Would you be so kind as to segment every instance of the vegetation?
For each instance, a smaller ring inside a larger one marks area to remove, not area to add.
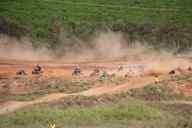
[[[130,95],[134,97],[146,100],[153,101],[168,100],[170,100],[181,99],[185,97],[181,94],[178,94],[173,91],[174,90],[170,88],[165,85],[148,85],[141,89],[133,89],[130,91]]]
[[[33,43],[34,47],[38,47],[44,45],[51,49],[58,50],[61,45],[75,45],[77,38],[83,40],[88,41],[100,31],[108,31],[121,32],[130,44],[137,40],[141,41],[150,45],[157,49],[163,48],[169,49],[177,49],[177,53],[183,51],[192,49],[192,0],[112,0],[24,0],[0,0],[0,33],[7,34],[19,38],[26,36],[30,37],[35,40]],[[49,123],[56,124],[57,128],[69,127],[74,128],[78,127],[113,128],[125,128],[129,127],[140,128],[192,128],[192,113],[190,104],[168,104],[156,101],[178,99],[190,100],[180,94],[177,94],[167,86],[169,83],[169,79],[155,86],[152,84],[140,89],[134,89],[129,92],[115,95],[105,95],[97,97],[73,96],[62,99],[51,103],[32,106],[28,108],[6,115],[0,115],[0,128],[47,128]],[[85,82],[79,82],[75,83],[67,81],[62,81],[52,80],[50,81],[27,81],[27,85],[32,91],[22,94],[1,97],[1,101],[8,100],[31,100],[39,96],[52,92],[61,92],[70,93],[83,91],[91,87],[93,83]],[[191,76],[176,77],[171,79],[178,82],[191,80]],[[120,78],[115,78],[110,81],[101,81],[104,82],[110,82],[114,84],[118,84]],[[37,40],[41,40],[41,45]],[[91,47],[91,43],[86,45]],[[48,42],[43,45],[42,42]]]
[[[192,125],[190,122],[192,121],[189,115],[190,113],[192,114],[191,110],[191,106],[181,105],[177,107],[172,105],[145,104],[144,102],[130,98],[122,100],[112,103],[99,104],[92,106],[82,106],[77,104],[72,106],[67,106],[48,104],[37,105],[23,110],[20,110],[12,114],[6,115],[0,115],[0,127],[18,128],[22,128],[26,127],[30,128],[34,128],[38,127],[47,128],[49,123],[55,124],[59,128],[66,128],[64,127],[71,128],[75,127],[82,128],[86,127],[105,128],[111,127],[114,128],[119,127],[123,128],[130,127],[138,127],[143,128],[147,127],[156,128],[162,127],[160,128],[190,128]],[[82,101],[88,99],[87,97],[81,98]],[[183,114],[188,113],[189,114]]]
[[[19,78],[16,80],[12,80],[12,82],[7,82],[7,86],[5,83],[5,85],[7,89],[4,89],[4,92],[6,92],[1,95],[1,97],[0,101],[14,100],[21,101],[27,101],[32,100],[41,96],[43,96],[47,94],[52,93],[62,92],[67,94],[68,93],[74,93],[83,91],[87,90],[92,87],[94,82],[90,81],[72,81],[55,78],[43,79],[36,79],[31,80],[27,78]],[[18,81],[22,83],[24,88],[27,88],[24,90],[17,90],[17,86],[18,85],[13,85],[12,83],[16,81]],[[16,88],[16,90],[13,92],[12,93],[11,88]],[[6,83],[6,82],[7,81],[3,82]],[[10,88],[10,92],[9,90]]]
[[[184,1],[176,0],[154,0],[156,1],[148,0],[122,0],[118,1],[114,0],[109,1],[103,0],[41,0],[33,0],[29,1],[23,0],[1,0],[0,5],[1,16],[5,17],[9,21],[14,21],[15,25],[24,28],[28,31],[27,35],[32,37],[36,39],[44,39],[49,40],[48,42],[51,48],[58,48],[60,44],[59,41],[60,36],[67,38],[78,37],[82,39],[87,39],[94,35],[98,31],[105,31],[109,29],[113,31],[120,31],[126,34],[129,41],[138,40],[142,40],[150,42],[149,44],[154,45],[159,48],[161,47],[172,48],[178,48],[181,50],[191,47],[191,33],[192,11],[191,6],[192,4],[190,0],[182,0]],[[54,31],[54,26],[58,31]],[[33,43],[35,45],[41,45]]]
[[[165,102],[159,102],[159,100],[166,100],[170,103],[173,99],[176,100],[186,100],[184,95],[179,95],[165,85],[149,85],[143,88],[131,90],[130,92],[126,92],[119,94],[115,94],[96,96],[72,96],[66,97],[60,100],[45,104],[37,105],[29,107],[11,114],[3,115],[0,116],[0,127],[19,128],[34,128],[38,127],[43,128],[47,128],[49,124],[56,124],[56,127],[61,128],[72,128],[76,127],[81,128],[87,127],[104,128],[112,127],[113,128],[119,127],[124,128],[128,127],[151,128],[191,128],[192,124],[192,119],[190,115],[192,114],[191,105],[189,104],[184,104],[175,102],[170,104]],[[185,75],[187,76],[176,76],[173,80],[180,82],[188,80],[191,80],[191,76]],[[165,80],[162,84],[168,83],[169,80]],[[147,98],[149,99],[142,99]]]
[[[154,101],[169,100],[191,100],[192,98],[191,96],[186,96],[182,93],[180,92],[176,92],[174,88],[175,88],[182,85],[182,84],[188,82],[186,81],[191,81],[192,77],[191,74],[187,74],[189,75],[178,75],[171,78],[169,78],[160,82],[161,83],[155,84],[151,83],[151,84],[145,86],[145,87],[137,89],[131,89],[129,93],[131,96],[136,98],[149,101]],[[169,86],[170,82],[175,82],[175,86]]]
[[[142,121],[157,119],[161,118],[162,114],[161,111],[155,108],[150,107],[140,102],[131,101],[130,100],[131,104],[129,102],[125,103],[114,104],[108,105],[101,105],[89,108],[85,107],[84,108],[76,106],[68,108],[62,108],[52,107],[45,105],[35,106],[29,109],[26,109],[7,116],[1,116],[0,119],[0,126],[3,127],[15,128],[20,127],[20,128],[25,127],[35,128],[36,127],[47,127],[48,123],[54,123],[58,125],[58,127],[74,127],[87,126],[85,127],[92,126],[104,126],[106,125],[107,127],[115,125],[116,126],[126,126],[128,122],[129,121],[133,120]]]

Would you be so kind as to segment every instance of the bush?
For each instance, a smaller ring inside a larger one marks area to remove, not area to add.
[[[143,87],[145,88],[138,89],[134,89],[130,90],[130,95],[134,97],[143,99],[148,100],[156,101],[163,100],[170,100],[183,98],[183,95],[177,93],[172,89],[169,87],[165,85],[152,85],[154,84]]]
[[[28,31],[26,27],[20,25],[13,20],[8,18],[2,17],[0,17],[0,35],[1,33],[3,34],[7,34],[7,35],[15,37],[20,38],[24,36],[26,36],[26,34]]]

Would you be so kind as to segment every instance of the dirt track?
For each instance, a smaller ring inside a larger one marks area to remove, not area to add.
[[[141,75],[143,76],[141,77],[135,76],[135,77],[122,83],[115,86],[106,85],[102,85],[98,87],[94,87],[86,91],[75,93],[70,94],[58,93],[49,94],[31,101],[22,102],[14,101],[8,101],[4,103],[0,104],[0,114],[5,114],[11,112],[13,112],[24,107],[25,107],[36,104],[58,100],[64,97],[72,95],[79,95],[90,96],[106,94],[117,93],[124,91],[126,91],[133,88],[139,88],[153,82],[153,77],[154,73],[160,74],[162,77],[166,76],[168,72],[168,71],[172,69],[170,68],[165,67],[163,70],[163,67],[157,70],[157,68],[152,71],[152,67],[145,67],[147,64],[141,62],[141,63],[147,70],[144,69]],[[44,71],[43,78],[48,79],[52,77],[64,78],[69,80],[73,79],[71,73],[73,69],[74,65],[72,64],[67,64],[48,62],[29,62],[25,61],[5,60],[1,60],[0,63],[0,77],[14,77],[17,70],[21,68],[24,68],[27,72],[30,79],[34,77],[31,75],[31,71],[34,65],[34,64],[39,63],[43,65]],[[110,62],[106,63],[82,63],[78,65],[83,69],[83,77],[80,79],[87,79],[89,75],[93,70],[96,67],[111,73],[117,72],[117,69],[120,64],[128,66],[129,69],[131,64],[132,65],[139,63],[137,62],[132,63],[130,62]],[[118,73],[116,74],[121,75],[126,72],[120,72],[122,73]],[[130,67],[133,68],[136,70],[138,70],[134,67]],[[159,66],[164,66],[165,65],[161,65]]]
[[[65,97],[73,95],[93,96],[99,96],[97,95],[107,94],[118,93],[123,91],[127,91],[127,90],[135,88],[139,88],[143,86],[152,82],[152,79],[149,77],[144,78],[140,79],[140,81],[132,80],[134,81],[129,82],[119,85],[111,87],[112,86],[105,86],[89,89],[89,90],[77,93],[70,94],[58,93],[49,94],[46,96],[39,98],[36,99],[31,101],[23,102],[13,101],[9,101],[5,103],[3,103],[0,107],[0,114],[5,114],[11,112],[13,112],[24,107],[36,104],[58,100]]]

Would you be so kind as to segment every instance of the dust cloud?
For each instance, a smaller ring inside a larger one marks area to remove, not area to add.
[[[66,62],[69,61],[77,62],[86,61],[109,60],[118,60],[125,61],[128,63],[140,63],[146,65],[150,70],[150,66],[151,67],[159,69],[167,67],[168,68],[174,68],[178,67],[182,65],[189,65],[189,62],[184,60],[181,58],[173,56],[172,52],[167,52],[163,51],[159,52],[154,50],[149,46],[143,44],[148,44],[146,43],[135,41],[131,47],[129,46],[129,42],[125,39],[123,34],[119,32],[113,32],[110,31],[106,32],[100,32],[88,42],[85,42],[79,39],[73,40],[63,38],[61,48],[62,46],[64,50],[58,58],[52,51],[50,51],[47,47],[43,47],[36,49],[33,46],[30,39],[25,38],[18,40],[14,38],[3,35],[0,36],[0,58],[12,59],[17,60],[27,60],[31,61],[36,60],[42,60],[40,61],[50,60]],[[76,45],[65,45],[69,42]],[[87,45],[87,44],[91,44],[91,47]]]
[[[23,60],[47,60],[52,59],[49,57],[51,57],[49,52],[46,48],[34,49],[32,44],[30,40],[26,38],[19,40],[15,38],[4,35],[0,35],[0,58],[6,59]]]
[[[112,60],[120,58],[125,58],[129,56],[138,55],[149,52],[149,46],[144,46],[138,41],[133,42],[134,46],[129,47],[129,42],[125,39],[122,33],[114,32],[108,31],[110,32],[100,32],[89,42],[84,42],[80,40],[74,43],[79,44],[78,47],[66,47],[65,45],[65,50],[67,51],[63,56],[64,59],[76,58],[74,59],[78,60]],[[91,44],[92,47],[89,47],[85,44]]]

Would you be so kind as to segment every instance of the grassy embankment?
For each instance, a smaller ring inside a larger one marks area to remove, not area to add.
[[[9,19],[11,25],[7,25],[8,28],[5,28],[4,32],[19,36],[19,30],[21,35],[26,34],[36,39],[50,40],[45,42],[53,43],[55,41],[57,42],[58,35],[50,35],[50,30],[54,16],[59,25],[59,29],[65,33],[64,36],[67,38],[71,38],[75,36],[84,39],[90,38],[92,36],[98,31],[105,31],[109,29],[113,31],[120,31],[124,33],[129,41],[139,40],[146,41],[150,44],[154,45],[159,48],[162,47],[171,48],[175,47],[176,48],[182,49],[191,47],[191,33],[192,11],[191,6],[192,4],[190,0],[186,0],[182,1],[178,0],[163,0],[159,1],[145,0],[122,0],[118,1],[114,0],[109,1],[103,0],[88,0],[84,1],[80,0],[79,1],[73,0],[35,0],[31,1],[21,0],[17,0],[13,1],[9,0],[2,0],[0,3],[0,16],[3,16]],[[35,46],[39,46],[43,44],[35,43],[34,44]],[[53,45],[60,45],[59,43],[57,44],[51,45],[51,47],[56,47]],[[22,32],[23,29],[28,32]],[[23,27],[14,27],[15,26],[21,26]]]

